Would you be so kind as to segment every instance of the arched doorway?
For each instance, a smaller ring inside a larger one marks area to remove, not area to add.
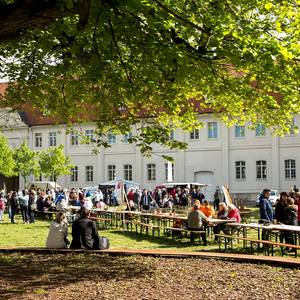
[[[214,197],[215,188],[214,183],[214,173],[210,171],[197,171],[199,172],[195,172],[194,175],[195,182],[206,184],[208,185],[203,192],[207,200],[208,200],[213,203]]]

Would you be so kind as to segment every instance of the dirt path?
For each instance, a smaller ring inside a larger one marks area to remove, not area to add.
[[[300,299],[299,281],[300,277],[300,269],[292,268],[282,268],[256,264],[231,262],[212,259],[189,258],[185,259],[161,258],[135,256],[115,257],[103,255],[65,254],[46,255],[38,254],[11,254],[0,256],[0,299],[65,299],[161,299],[277,299]]]

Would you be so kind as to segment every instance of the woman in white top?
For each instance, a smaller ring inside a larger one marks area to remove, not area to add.
[[[68,226],[65,214],[65,213],[61,211],[57,213],[55,221],[52,221],[50,225],[49,231],[46,243],[46,247],[49,248],[66,248],[69,243],[68,238],[67,240],[68,234]]]

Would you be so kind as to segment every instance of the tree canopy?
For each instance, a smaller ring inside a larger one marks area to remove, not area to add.
[[[135,127],[131,139],[142,147],[143,152],[151,149],[151,143],[156,142],[172,147],[184,145],[169,139],[170,130],[179,126],[185,130],[199,125],[195,112],[210,109],[229,126],[237,122],[253,124],[264,123],[275,132],[282,134],[288,133],[294,115],[300,111],[299,93],[300,23],[298,0],[202,0],[121,0],[86,0],[28,1],[1,0],[0,5],[0,29],[0,57],[0,72],[10,80],[4,103],[14,107],[29,102],[46,114],[57,115],[66,120],[79,121],[87,116],[96,121],[100,137],[112,131],[124,133]],[[140,124],[140,117],[147,117],[147,124]],[[100,138],[98,144],[105,141]]]
[[[27,185],[27,177],[30,175],[39,173],[38,166],[37,153],[33,151],[28,147],[27,142],[24,141],[18,148],[14,149],[13,153],[13,157],[15,162],[15,170],[16,174],[20,174],[23,178],[25,183],[25,188]]]
[[[64,149],[64,145],[59,145],[61,146],[47,148],[47,149],[38,153],[38,158],[39,168],[40,174],[42,174],[47,177],[53,176],[54,177],[54,181],[57,182],[58,177],[62,175],[66,175],[71,174],[71,169],[72,167],[70,158],[67,156],[65,156]]]

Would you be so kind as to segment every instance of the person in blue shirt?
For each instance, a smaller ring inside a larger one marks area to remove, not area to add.
[[[269,189],[264,189],[259,199],[260,200],[259,205],[260,203],[260,217],[263,223],[272,223],[274,218],[273,209],[270,201],[269,198],[271,194],[271,190]],[[263,228],[262,233],[262,240],[268,240],[269,238],[270,230]]]

